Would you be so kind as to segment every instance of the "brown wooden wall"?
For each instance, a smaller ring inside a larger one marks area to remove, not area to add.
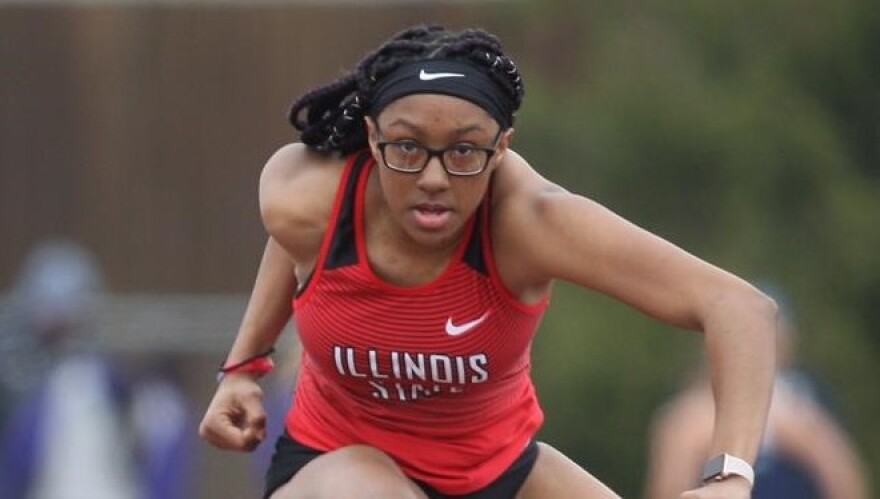
[[[341,7],[185,8],[178,7],[0,8],[0,289],[8,287],[29,246],[48,235],[70,235],[98,253],[112,291],[230,292],[248,289],[261,252],[264,237],[257,213],[256,183],[261,166],[279,145],[297,138],[284,119],[290,99],[307,89],[336,77],[394,31],[417,22],[438,21],[456,28],[480,24],[505,36],[491,10],[459,5],[436,5],[432,7]]]

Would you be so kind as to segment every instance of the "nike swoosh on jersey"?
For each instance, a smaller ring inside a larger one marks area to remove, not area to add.
[[[427,81],[439,79],[444,78],[465,77],[465,74],[447,72],[429,73],[422,69],[419,74],[419,79],[423,81]]]
[[[451,336],[458,336],[466,333],[483,322],[487,317],[489,313],[487,310],[483,315],[476,319],[460,325],[455,325],[452,321],[451,317],[448,318],[445,326],[446,333]]]

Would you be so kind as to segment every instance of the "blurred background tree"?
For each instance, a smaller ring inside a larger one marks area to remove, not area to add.
[[[802,361],[833,386],[861,449],[872,463],[872,476],[880,476],[880,434],[872,430],[880,411],[880,396],[873,380],[880,379],[880,162],[880,51],[880,28],[877,3],[867,1],[667,2],[660,1],[614,2],[548,1],[524,5],[532,32],[555,31],[562,55],[559,59],[542,46],[527,54],[528,100],[518,124],[517,146],[546,175],[572,190],[591,196],[638,224],[665,237],[708,260],[752,280],[774,283],[789,294],[803,334]],[[559,291],[538,343],[537,375],[548,411],[547,438],[557,442],[629,498],[641,490],[633,478],[645,461],[644,435],[652,408],[674,389],[695,360],[699,343],[688,334],[661,334],[657,323],[633,317],[612,304],[567,287]]]

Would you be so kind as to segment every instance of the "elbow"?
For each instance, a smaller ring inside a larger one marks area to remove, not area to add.
[[[765,331],[775,339],[778,315],[778,305],[774,299],[758,289],[749,285],[739,290],[732,302],[730,312],[733,317],[738,317],[740,321],[747,321],[757,327],[751,328],[761,331]]]
[[[731,308],[729,317],[733,319],[731,325],[737,323],[744,326],[739,333],[748,337],[747,343],[767,354],[775,357],[778,337],[778,305],[774,299],[756,288],[750,286],[734,301],[735,305]]]
[[[759,296],[756,300],[759,302],[756,306],[758,312],[764,319],[769,326],[766,328],[769,338],[766,340],[768,348],[773,352],[774,357],[778,360],[779,354],[778,350],[779,332],[778,334],[779,320],[779,307],[776,300],[762,292],[758,291]]]
[[[751,299],[753,309],[755,314],[766,319],[768,321],[775,325],[777,322],[779,311],[779,307],[777,303],[773,298],[759,290],[753,288]]]
[[[778,312],[778,305],[774,299],[758,289],[740,280],[735,286],[729,286],[726,290],[715,295],[716,299],[711,301],[702,324],[702,330],[706,332],[714,330],[738,330],[743,324],[748,324],[747,329],[758,336],[767,336],[765,343],[771,348],[775,347]],[[753,340],[760,341],[757,336]]]

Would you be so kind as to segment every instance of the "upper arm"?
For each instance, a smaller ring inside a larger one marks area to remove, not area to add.
[[[683,327],[698,329],[703,327],[702,321],[714,303],[735,291],[755,292],[753,288],[734,276],[695,257],[663,239],[629,222],[593,200],[567,191],[543,179],[530,168],[526,168],[524,187],[512,197],[517,200],[506,207],[504,228],[508,235],[510,245],[516,248],[517,257],[533,274],[533,280],[561,279],[610,295],[662,320]]]
[[[310,203],[308,197],[310,190],[302,188],[308,176],[309,153],[303,144],[289,144],[282,147],[271,156],[264,167],[260,177],[259,190],[259,204],[261,217],[265,227],[270,234],[282,228],[286,224],[299,221],[307,215],[307,209]]]
[[[259,194],[260,213],[264,227],[271,237],[287,251],[298,266],[307,265],[316,257],[330,214],[341,168],[340,160],[318,155],[301,144],[290,144],[279,149],[267,162],[260,177]]]

